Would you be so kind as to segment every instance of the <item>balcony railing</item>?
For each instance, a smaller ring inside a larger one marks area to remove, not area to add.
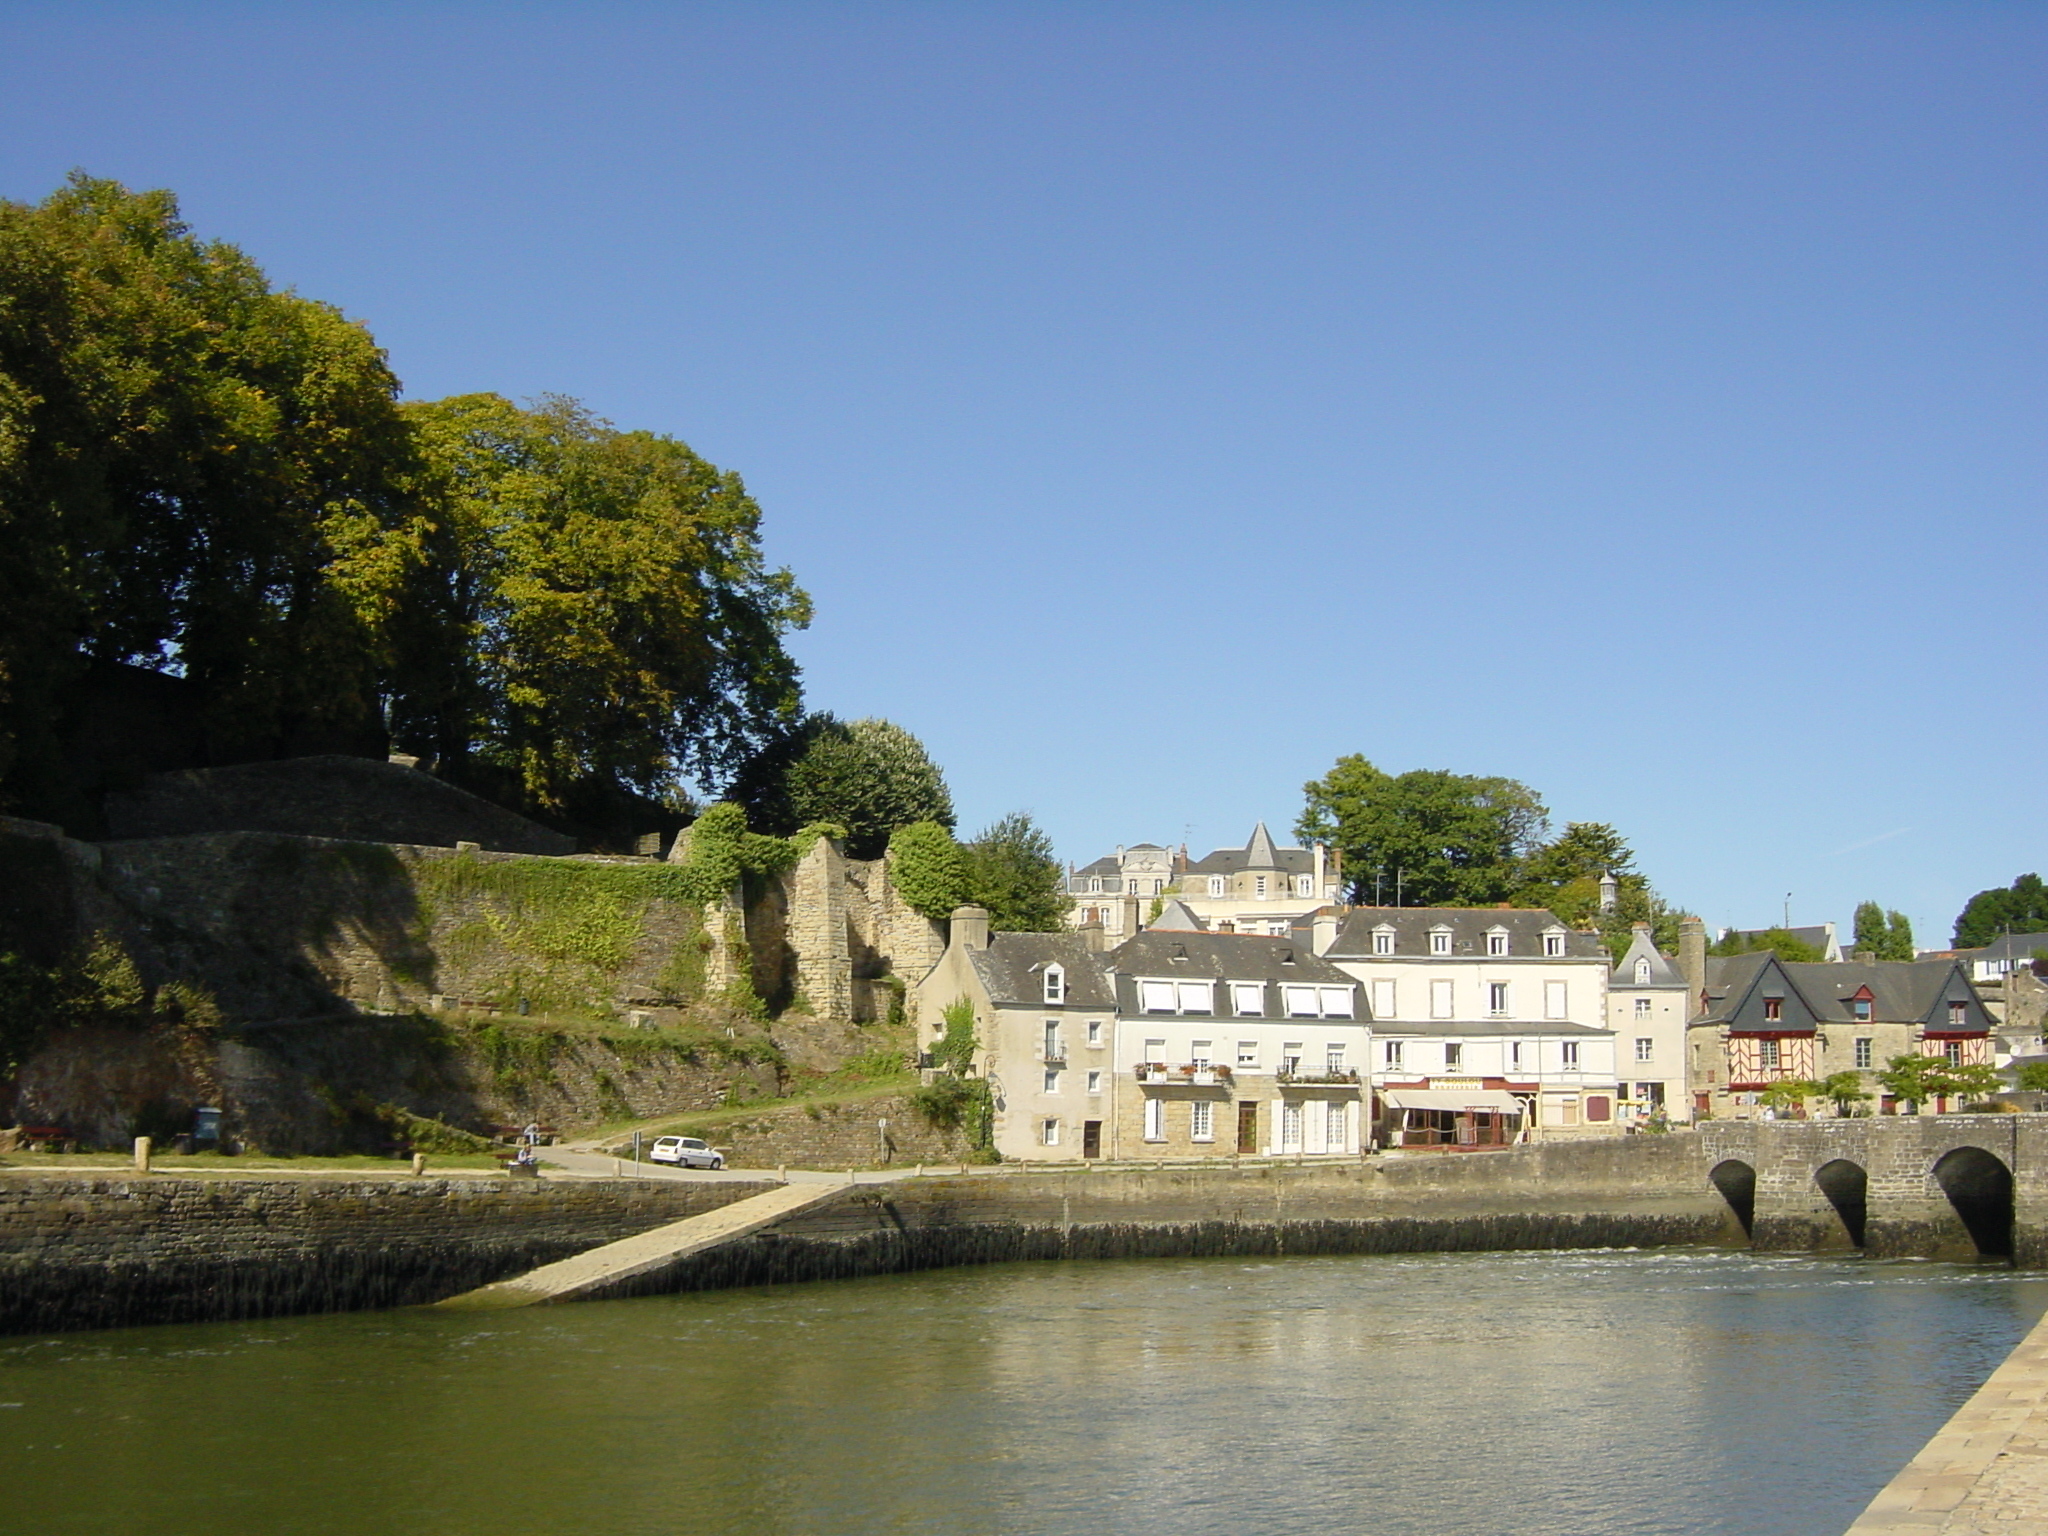
[[[1195,1063],[1175,1064],[1153,1062],[1137,1064],[1133,1072],[1141,1083],[1155,1085],[1184,1085],[1207,1086],[1231,1081],[1232,1069],[1226,1065],[1210,1063]]]
[[[1281,1083],[1301,1085],[1356,1085],[1360,1082],[1359,1072],[1354,1068],[1336,1068],[1312,1069],[1300,1067],[1289,1067],[1281,1070],[1277,1075]]]

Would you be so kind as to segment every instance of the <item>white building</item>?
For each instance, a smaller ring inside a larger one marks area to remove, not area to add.
[[[1608,956],[1597,935],[1572,931],[1545,909],[1352,908],[1324,957],[1363,984],[1376,1042],[1371,1081],[1380,1101],[1379,1130],[1387,1145],[1493,1146],[1522,1138],[1611,1134],[1620,1130],[1615,1035],[1606,1022]]]
[[[1629,949],[1611,971],[1606,994],[1607,1022],[1616,1039],[1621,1116],[1625,1124],[1642,1124],[1658,1113],[1677,1123],[1688,1123],[1693,1116],[1685,1075],[1686,1024],[1692,1009],[1688,986],[1676,963],[1655,949],[1649,924],[1635,924]]]

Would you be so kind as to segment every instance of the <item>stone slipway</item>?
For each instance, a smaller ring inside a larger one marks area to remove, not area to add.
[[[686,1218],[536,1269],[522,1276],[477,1288],[435,1304],[447,1308],[506,1308],[616,1296],[658,1286],[662,1274],[701,1252],[749,1237],[783,1219],[844,1194],[843,1184],[793,1184],[770,1190],[700,1215]]]
[[[2044,1317],[2006,1360],[1894,1480],[1883,1489],[1849,1530],[1847,1536],[1985,1536],[2048,1530],[2048,1317]]]

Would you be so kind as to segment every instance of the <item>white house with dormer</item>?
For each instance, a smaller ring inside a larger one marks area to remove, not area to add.
[[[1693,1113],[1685,1076],[1686,1025],[1692,1008],[1689,988],[1676,962],[1656,949],[1648,923],[1636,923],[1629,947],[1610,973],[1606,998],[1607,1021],[1616,1038],[1621,1118],[1625,1125],[1642,1125],[1659,1115],[1674,1123],[1689,1123]]]
[[[1323,956],[1362,984],[1375,1038],[1371,1075],[1382,1144],[1393,1146],[1486,1146],[1528,1139],[1616,1134],[1621,1130],[1615,1036],[1605,1015],[1609,957],[1597,935],[1571,930],[1547,909],[1351,908]]]

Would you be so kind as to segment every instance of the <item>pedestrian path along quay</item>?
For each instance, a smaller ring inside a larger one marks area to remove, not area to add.
[[[634,1281],[711,1247],[746,1236],[794,1213],[838,1196],[844,1184],[806,1183],[782,1186],[706,1213],[670,1223],[542,1267],[512,1279],[501,1281],[435,1303],[438,1307],[456,1309],[509,1308],[586,1299],[618,1294]]]
[[[1891,1483],[1884,1488],[1849,1529],[1847,1536],[2014,1536],[2019,1533],[2048,1531],[2048,1317],[2044,1317],[1982,1386]]]

